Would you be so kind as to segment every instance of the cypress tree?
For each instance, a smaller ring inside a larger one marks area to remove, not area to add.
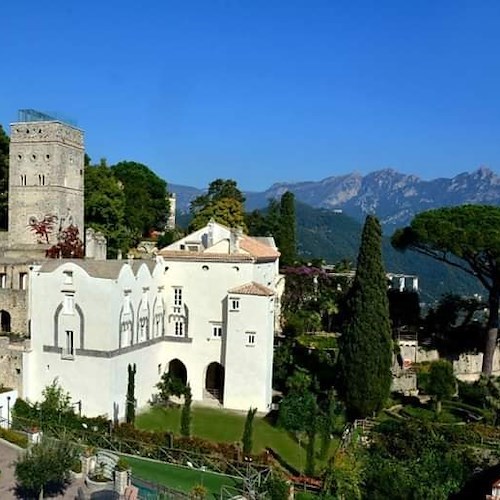
[[[191,412],[192,394],[189,383],[184,393],[185,397],[184,404],[182,408],[181,415],[181,435],[186,437],[190,437],[191,433]]]
[[[382,234],[380,225],[376,217],[368,215],[363,229],[355,276],[348,301],[348,316],[339,344],[339,354],[337,366],[339,391],[345,402],[349,418],[363,418],[371,415],[381,409],[390,392],[391,380],[392,345],[387,294],[387,283],[381,253]]]
[[[135,381],[136,367],[135,362],[133,365],[129,364],[128,367],[128,382],[127,386],[126,407],[126,422],[133,424],[135,420]]]
[[[249,408],[245,421],[244,430],[242,438],[243,450],[244,455],[247,456],[252,453],[253,443],[253,422],[257,409],[258,408]]]
[[[296,259],[296,225],[295,202],[294,194],[288,191],[282,195],[280,203],[280,226],[279,231],[278,246],[281,253],[281,263],[284,265],[292,265]]]

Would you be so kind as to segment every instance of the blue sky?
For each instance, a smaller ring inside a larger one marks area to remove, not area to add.
[[[261,190],[278,181],[316,180],[353,171],[364,173],[387,167],[428,178],[447,177],[485,165],[500,171],[500,1],[479,0],[347,1],[337,0],[189,0],[97,1],[25,0],[2,4],[0,30],[0,122],[5,128],[16,119],[18,108],[33,108],[71,118],[86,132],[86,149],[95,162],[105,156],[110,164],[125,159],[144,163],[169,182],[203,187],[216,177],[234,178],[244,190]]]

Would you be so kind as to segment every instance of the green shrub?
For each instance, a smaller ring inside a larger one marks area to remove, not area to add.
[[[71,470],[76,473],[81,473],[82,471],[82,463],[80,459],[76,459],[71,466]]]
[[[458,395],[460,400],[467,404],[472,405],[476,407],[483,407],[486,400],[487,393],[487,389],[485,385],[481,385],[476,382],[472,383],[462,382],[464,381],[458,381]]]
[[[1,438],[23,448],[27,448],[28,444],[28,439],[26,435],[20,433],[15,431],[15,430],[0,428],[0,438]]]
[[[122,457],[120,457],[115,467],[115,470],[120,471],[125,471],[130,469],[130,466],[127,460]]]

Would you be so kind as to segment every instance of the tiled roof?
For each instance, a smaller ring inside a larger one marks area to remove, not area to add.
[[[275,293],[269,288],[261,284],[255,282],[251,282],[244,285],[229,290],[229,293],[245,295],[271,296]]]
[[[277,250],[266,244],[261,242],[254,238],[245,235],[241,238],[240,245],[241,249],[249,253],[256,258],[270,258],[274,259],[278,258],[280,254]]]
[[[77,265],[87,272],[92,277],[107,279],[116,279],[118,276],[123,266],[130,262],[126,260],[107,260],[103,261],[79,259],[51,259],[43,263],[39,271],[40,272],[47,273],[52,272],[64,264],[71,263]],[[152,272],[156,263],[155,260],[141,260],[138,259],[130,261],[133,273],[136,274],[142,264],[146,264],[150,271]]]
[[[227,253],[223,253],[195,252],[184,250],[163,250],[158,253],[166,260],[183,260],[203,262],[226,262],[230,263],[237,262],[253,262],[254,258],[248,254],[238,253],[229,254]]]

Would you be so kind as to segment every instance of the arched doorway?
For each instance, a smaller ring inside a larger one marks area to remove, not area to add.
[[[218,400],[221,404],[223,403],[224,383],[224,368],[219,362],[213,362],[208,365],[206,373],[205,384],[205,389],[207,397]]]
[[[187,370],[183,362],[176,358],[176,359],[171,360],[168,366],[168,372],[172,377],[177,379],[181,381],[185,386],[187,383]]]
[[[1,332],[6,333],[12,332],[11,331],[11,315],[6,311],[1,309],[0,314],[0,324]]]

